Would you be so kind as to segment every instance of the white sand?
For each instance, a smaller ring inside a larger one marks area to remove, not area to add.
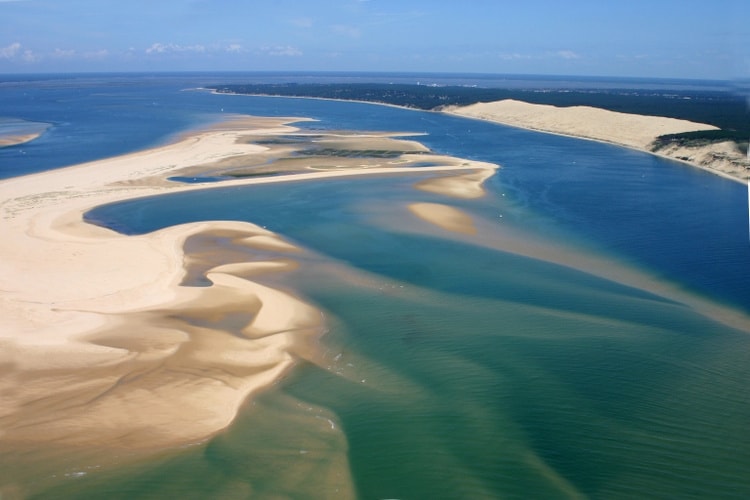
[[[548,105],[534,104],[513,100],[503,100],[486,103],[479,103],[461,107],[453,107],[447,110],[448,113],[492,121],[525,128],[609,142],[641,149],[647,148],[656,137],[667,134],[701,130],[718,130],[714,126],[676,119],[623,113],[585,106],[559,107]]]
[[[287,293],[250,281],[246,277],[290,267],[279,260],[222,265],[207,271],[213,287],[185,287],[179,285],[185,275],[183,245],[189,236],[219,231],[236,235],[235,244],[292,255],[299,250],[273,233],[251,224],[235,222],[196,223],[173,227],[142,236],[127,237],[83,222],[82,213],[102,203],[170,192],[353,175],[415,172],[412,168],[370,165],[365,169],[344,169],[198,185],[165,182],[165,178],[184,168],[221,162],[227,158],[266,153],[267,148],[241,142],[244,135],[273,135],[296,130],[284,124],[294,119],[243,118],[185,138],[174,144],[96,162],[0,182],[0,367],[0,443],[36,442],[133,448],[157,448],[200,441],[229,425],[248,395],[276,381],[311,342],[323,329],[322,313]],[[484,164],[454,160],[438,166],[419,168],[420,172],[486,168]],[[239,337],[220,326],[225,322],[245,324]]]
[[[408,205],[408,209],[415,215],[420,218],[437,226],[449,231],[473,235],[476,234],[476,228],[470,215],[454,207],[447,205],[435,203],[426,203],[413,203]]]
[[[606,142],[655,153],[668,158],[680,160],[725,176],[744,182],[750,174],[747,162],[736,147],[732,148],[724,143],[692,148],[653,150],[653,143],[658,136],[702,130],[718,130],[715,126],[672,118],[631,114],[584,106],[561,107],[529,103],[513,100],[502,100],[493,102],[447,107],[444,111],[450,114],[485,120],[522,128]]]

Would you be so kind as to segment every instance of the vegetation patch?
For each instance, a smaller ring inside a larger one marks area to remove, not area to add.
[[[313,97],[381,103],[428,110],[437,110],[450,105],[468,105],[476,103],[512,99],[538,104],[544,104],[564,107],[575,106],[591,106],[619,112],[653,116],[662,116],[709,124],[725,130],[735,131],[745,136],[744,141],[750,136],[750,111],[744,98],[727,90],[671,90],[667,93],[656,90],[631,89],[515,89],[375,83],[346,84],[284,83],[280,84],[248,84],[220,85],[211,88],[219,93],[226,93],[299,97]]]
[[[656,151],[668,146],[675,145],[682,147],[702,147],[717,143],[729,141],[735,142],[743,154],[747,155],[749,134],[747,132],[743,132],[732,130],[707,130],[703,131],[697,131],[674,134],[669,134],[658,137],[654,142],[651,150]]]
[[[388,159],[397,158],[404,154],[404,151],[388,150],[364,150],[346,149],[324,148],[312,148],[299,151],[298,154],[302,156],[310,156],[314,157],[321,156],[325,156],[345,158],[373,158]]]

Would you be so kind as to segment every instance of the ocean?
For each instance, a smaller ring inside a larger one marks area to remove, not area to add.
[[[267,227],[307,250],[297,270],[275,280],[325,312],[328,332],[321,340],[324,363],[301,362],[281,381],[246,404],[230,428],[204,443],[133,460],[76,450],[75,460],[62,460],[68,451],[0,452],[0,492],[7,483],[35,498],[337,498],[336,487],[349,482],[359,498],[745,498],[750,496],[750,397],[750,336],[724,319],[750,314],[750,248],[746,186],[685,165],[616,146],[539,133],[439,114],[362,103],[209,94],[199,87],[248,79],[367,79],[373,75],[103,75],[0,78],[1,117],[51,125],[37,141],[0,149],[0,178],[42,171],[163,144],[188,129],[216,121],[230,113],[315,118],[297,125],[303,129],[418,132],[418,140],[438,153],[496,163],[502,167],[485,185],[488,195],[478,200],[457,200],[413,189],[426,173],[218,189],[135,200],[100,207],[86,214],[89,221],[134,235],[193,220],[245,220]],[[379,75],[388,81],[501,85],[658,89],[703,87],[700,82],[641,81],[429,75]],[[415,202],[443,203],[461,208],[476,219],[480,237],[474,239],[429,229],[405,216],[405,205]],[[507,239],[520,242],[528,251],[516,252]]]

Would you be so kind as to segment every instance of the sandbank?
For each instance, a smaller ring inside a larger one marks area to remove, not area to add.
[[[659,136],[693,131],[718,130],[715,126],[672,118],[631,114],[584,106],[558,107],[550,105],[534,104],[509,99],[494,102],[478,103],[466,106],[447,106],[443,111],[450,114],[490,121],[516,127],[605,142],[637,149],[675,160],[685,162],[731,179],[746,182],[750,174],[750,163],[743,156],[735,144],[729,141],[697,147],[676,147],[656,148],[654,142]]]
[[[151,195],[234,186],[371,174],[415,173],[414,165],[421,165],[417,172],[463,172],[476,184],[475,171],[494,171],[495,166],[430,154],[410,141],[389,143],[386,135],[355,134],[328,138],[324,132],[301,138],[290,124],[300,119],[237,117],[218,126],[179,138],[174,144],[48,172],[0,181],[0,336],[0,443],[22,445],[32,443],[131,449],[154,449],[200,442],[228,426],[248,396],[273,383],[300,358],[314,358],[315,339],[325,331],[324,314],[291,293],[259,282],[264,276],[293,269],[301,249],[271,231],[245,222],[204,222],[181,225],[138,236],[127,236],[84,222],[84,213],[101,204]],[[167,178],[198,172],[231,176],[219,183],[178,183]],[[248,164],[275,165],[282,175],[257,177]],[[306,162],[281,163],[290,151],[312,150]],[[232,243],[224,256],[209,243],[217,238]],[[261,249],[263,257],[243,258],[243,253]],[[374,157],[361,151],[387,151]]]
[[[19,145],[32,141],[40,136],[50,127],[50,123],[34,122],[20,119],[0,117],[0,148],[5,147]]]
[[[10,146],[22,144],[29,142],[39,137],[42,133],[28,133],[26,134],[9,134],[0,136],[0,148]]]
[[[470,215],[454,207],[445,204],[429,203],[413,203],[408,205],[408,209],[415,215],[422,219],[446,230],[461,233],[473,235],[476,234],[476,228]]]

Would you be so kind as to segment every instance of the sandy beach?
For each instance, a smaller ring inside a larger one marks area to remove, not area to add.
[[[434,166],[420,167],[420,172],[460,172],[456,179],[423,183],[428,190],[477,195],[482,180],[492,174],[496,166],[430,154],[418,142],[390,139],[390,134],[312,134],[300,143],[276,139],[297,130],[288,124],[301,119],[236,117],[220,125],[185,136],[172,144],[117,157],[0,182],[0,255],[0,363],[3,375],[0,385],[0,443],[40,443],[132,449],[156,449],[199,442],[228,426],[247,397],[277,380],[299,358],[315,359],[315,339],[326,331],[323,313],[290,293],[260,283],[264,275],[292,270],[303,250],[264,228],[243,222],[207,222],[182,225],[139,236],[126,236],[84,222],[83,213],[101,204],[144,196],[238,185],[285,182],[355,175],[413,172],[410,163],[430,161]],[[222,260],[211,243],[218,239],[228,242],[240,253],[262,249],[266,258]],[[218,172],[231,177],[225,182],[190,184],[168,181],[168,176]],[[338,155],[320,154],[301,162],[281,162],[292,149],[310,147],[311,142]],[[374,149],[368,142],[396,153],[386,158],[362,158],[340,153],[357,149]],[[274,177],[255,177],[245,170],[254,161],[264,165],[276,157]],[[186,277],[202,274],[212,286],[184,286]]]
[[[632,148],[688,163],[726,177],[744,182],[750,177],[750,165],[734,143],[727,141],[699,147],[677,147],[655,148],[654,142],[658,136],[702,130],[717,130],[715,126],[671,118],[630,114],[585,106],[559,107],[548,105],[534,104],[513,100],[503,100],[494,102],[478,103],[462,107],[455,106],[447,107],[443,111],[450,114],[490,121],[511,126],[610,143]]]

